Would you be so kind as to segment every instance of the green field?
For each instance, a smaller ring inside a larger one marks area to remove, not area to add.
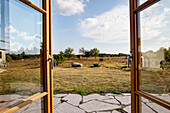
[[[54,85],[54,94],[61,93],[77,93],[85,95],[92,93],[99,93],[101,94],[111,92],[109,93],[113,93],[130,92],[130,83],[131,85],[130,76],[130,70],[127,66],[127,59],[124,57],[104,57],[102,62],[99,59],[99,57],[95,58],[96,57],[88,57],[90,58],[73,59],[67,59],[61,64],[55,67],[53,71]],[[40,92],[41,87],[40,66],[40,59],[25,59],[23,60],[13,60],[9,62],[10,66],[2,68],[2,69],[8,70],[0,74],[0,94],[12,94],[31,95],[35,93]],[[151,93],[170,93],[170,88],[169,84],[170,82],[170,70],[168,69],[163,70],[159,69],[160,70],[142,70],[142,89]],[[83,67],[73,68],[71,65],[72,62],[78,62],[83,64]],[[97,63],[101,66],[99,67],[93,67],[93,64]]]

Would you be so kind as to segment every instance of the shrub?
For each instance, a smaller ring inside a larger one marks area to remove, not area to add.
[[[160,62],[160,68],[165,69],[169,69],[170,67],[170,62],[163,60]]]
[[[54,66],[58,66],[59,64],[64,63],[62,62],[66,59],[65,58],[63,54],[57,54],[59,55],[55,55],[53,56],[54,60]]]
[[[100,64],[96,63],[97,64],[93,64],[94,67],[100,67]]]
[[[75,60],[77,57],[75,54],[72,54],[71,57],[71,59]]]
[[[166,49],[166,61],[169,62],[170,62],[170,47],[167,51]]]
[[[13,59],[12,58],[10,55],[6,55],[6,61],[9,62]]]
[[[102,58],[98,59],[101,61],[104,61],[104,59]]]

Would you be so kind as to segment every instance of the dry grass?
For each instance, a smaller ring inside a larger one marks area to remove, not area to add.
[[[146,91],[150,93],[160,93],[158,94],[166,93],[170,93],[170,69],[163,70],[161,69],[154,69],[150,70],[142,70],[141,74],[142,76],[142,90]]]
[[[79,93],[85,95],[91,93],[106,93],[110,92],[115,93],[126,92],[130,92],[130,69],[126,67],[127,63],[125,57],[115,57],[109,58],[105,56],[104,61],[99,61],[99,58],[95,58],[91,57],[92,58],[88,58],[74,59],[75,60],[69,59],[65,60],[64,63],[54,68],[54,93]],[[29,59],[22,61],[23,60],[10,61],[10,67],[2,68],[8,70],[0,74],[0,94],[8,94],[12,93],[26,95],[31,95],[35,93],[40,91],[40,64],[39,59]],[[158,69],[160,70],[142,70],[142,89],[149,92],[154,93],[170,93],[170,88],[169,84],[170,82],[170,72],[168,69],[164,70]],[[72,62],[78,62],[83,64],[83,67],[79,68],[72,68],[71,65]],[[102,66],[98,67],[93,67],[93,63],[98,63]]]
[[[39,59],[29,59],[25,60],[18,60],[14,61],[14,60],[9,63],[10,65],[7,67],[2,69],[8,70],[0,74],[0,94],[8,94],[12,93],[24,95],[31,95],[35,93],[40,91],[40,70]]]
[[[75,89],[80,90],[82,90],[91,93],[100,93],[101,91],[108,90],[114,90],[125,91],[125,92],[130,90],[130,72],[121,71],[116,69],[105,68],[101,67],[97,68],[89,68],[85,67],[81,68],[70,68],[56,67],[54,71],[54,85],[55,93],[72,92],[73,90],[73,93]]]
[[[108,57],[102,58],[105,60],[103,61],[99,61],[100,57],[94,58],[95,57],[92,57],[88,58],[84,58],[72,60],[67,59],[64,63],[54,68],[54,92],[57,93],[61,93],[66,92],[86,94],[87,93],[92,93],[111,92],[129,92],[130,90],[130,69],[123,68],[121,68],[127,66],[126,61],[128,60],[124,58],[126,57]],[[83,64],[83,67],[79,68],[72,68],[71,65],[72,62],[78,62]],[[102,66],[100,67],[93,67],[93,64],[98,63]]]

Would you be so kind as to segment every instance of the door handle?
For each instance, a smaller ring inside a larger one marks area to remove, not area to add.
[[[54,61],[50,54],[49,53],[49,57],[48,61],[51,62],[51,66],[53,70],[54,67]]]
[[[130,57],[129,55],[127,61],[128,59],[127,63],[128,61],[128,68],[130,68],[129,64],[130,66],[130,62],[132,59],[132,54],[130,54]]]

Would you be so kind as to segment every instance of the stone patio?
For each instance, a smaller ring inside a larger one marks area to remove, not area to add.
[[[129,93],[125,93],[117,95],[118,94],[115,94],[109,93],[104,95],[96,94],[91,94],[86,96],[82,96],[78,94],[60,94],[54,95],[54,112],[57,113],[130,113],[131,111],[131,94]],[[170,113],[170,111],[144,98],[142,98],[142,113]],[[33,103],[24,107],[16,112],[14,113],[21,113],[19,112],[26,113],[39,113],[42,108],[41,107],[41,103],[43,103],[39,100],[38,100]],[[9,102],[9,101],[13,103],[14,102],[18,100],[22,100],[23,97],[18,95],[0,95],[0,100],[1,102],[5,101],[7,102],[8,100],[8,103],[0,103],[0,106],[5,105],[10,105]],[[164,94],[160,95],[156,95],[163,99],[168,100],[169,100],[170,96],[167,94]]]
[[[129,93],[125,93],[117,95],[118,94],[116,94],[109,93],[104,95],[96,94],[92,94],[85,96],[83,96],[76,94],[60,94],[54,95],[54,103],[56,98],[58,100],[61,100],[56,102],[54,106],[55,113],[131,113],[131,94]],[[170,113],[170,111],[150,101],[146,99],[142,98],[142,113]],[[158,97],[166,100],[169,100],[170,96],[167,94],[163,94]],[[81,98],[79,97],[81,96]],[[76,98],[77,97],[79,98]]]

